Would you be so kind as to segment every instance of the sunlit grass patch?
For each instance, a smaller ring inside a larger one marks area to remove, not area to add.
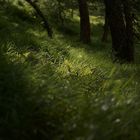
[[[104,17],[102,16],[90,16],[90,19],[91,23],[95,25],[102,24],[104,23]]]

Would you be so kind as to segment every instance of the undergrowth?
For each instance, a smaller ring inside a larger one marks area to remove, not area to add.
[[[136,64],[126,64],[122,65],[112,63],[110,52],[111,52],[110,43],[104,44],[100,43],[100,37],[102,30],[102,23],[100,18],[93,17],[92,21],[93,35],[92,43],[88,46],[79,42],[77,36],[70,37],[70,35],[66,35],[67,32],[60,32],[59,30],[55,30],[55,35],[53,39],[49,39],[46,32],[41,26],[37,24],[36,20],[27,15],[30,20],[30,22],[24,20],[25,15],[21,17],[22,12],[15,5],[14,8],[8,7],[13,12],[7,13],[1,6],[0,11],[1,18],[0,23],[0,78],[0,139],[5,140],[29,140],[33,139],[50,140],[99,140],[103,139],[112,140],[139,140],[140,123],[139,112],[140,114],[139,106],[140,108],[139,95],[140,80],[139,49],[137,45],[136,50],[137,50],[136,59]],[[72,32],[78,33],[77,23],[78,25],[77,19],[69,26]]]

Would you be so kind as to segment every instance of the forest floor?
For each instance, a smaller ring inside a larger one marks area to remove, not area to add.
[[[0,139],[7,140],[29,140],[33,139],[50,140],[106,140],[139,140],[140,124],[140,97],[139,93],[140,83],[140,47],[136,45],[136,53],[135,64],[122,64],[122,65],[112,62],[111,50],[111,40],[106,43],[101,43],[101,38],[103,30],[103,26],[102,17],[96,16],[91,16],[92,30],[92,42],[88,45],[82,44],[79,40],[79,23],[77,18],[73,19],[73,21],[69,22],[62,27],[58,27],[54,29],[54,35],[53,39],[49,39],[46,32],[36,20],[18,8],[10,6],[6,8],[0,7],[0,76]]]

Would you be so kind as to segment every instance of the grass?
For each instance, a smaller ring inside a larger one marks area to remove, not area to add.
[[[0,51],[0,108],[0,139],[7,140],[29,140],[33,139],[50,140],[99,140],[103,139],[112,140],[139,140],[140,122],[139,116],[140,112],[139,92],[140,82],[140,66],[139,62],[140,58],[139,50],[139,46],[136,47],[136,64],[127,64],[121,65],[112,63],[111,56],[111,42],[104,44],[100,43],[102,31],[102,18],[98,17],[91,17],[92,25],[92,43],[89,45],[85,45],[79,42],[78,36],[79,30],[79,24],[77,18],[72,22],[68,24],[69,26],[62,31],[60,27],[56,28],[53,39],[49,39],[45,30],[40,26],[36,20],[31,18],[30,15],[26,14],[15,6],[9,6],[6,10],[2,7],[0,7],[0,13],[1,17],[0,22],[0,42],[1,46]],[[70,30],[72,34],[68,34]]]

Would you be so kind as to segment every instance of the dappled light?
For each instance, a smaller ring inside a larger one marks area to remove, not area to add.
[[[121,49],[121,45],[129,49],[131,43],[127,44],[125,39],[116,41],[113,37],[118,33],[110,19],[109,18],[110,27],[108,32],[106,41],[102,41],[102,36],[105,29],[105,4],[101,1],[94,1],[78,0],[86,2],[87,6],[84,10],[85,16],[89,16],[90,22],[82,32],[81,24],[88,21],[88,17],[83,21],[81,20],[82,16],[82,11],[79,12],[79,6],[76,0],[69,1],[49,0],[32,1],[30,0],[12,0],[6,1],[0,0],[0,89],[0,140],[127,140],[139,140],[140,136],[140,109],[140,97],[139,93],[140,83],[140,47],[138,38],[133,37],[133,47],[135,47],[134,57],[134,61],[129,60],[126,50]],[[52,37],[49,36],[47,25],[44,24],[46,20],[52,32]],[[135,15],[139,18],[140,9],[134,7],[135,11]],[[119,48],[114,51],[113,44],[118,43]],[[134,25],[138,34],[140,33],[138,27]],[[124,38],[130,37],[126,32]],[[116,25],[119,31],[122,27]],[[37,9],[33,6],[31,2],[36,5]],[[140,24],[138,19],[136,23]],[[122,53],[126,54],[124,58]],[[89,14],[86,10],[90,10]],[[118,12],[115,16],[120,20],[117,16]]]

